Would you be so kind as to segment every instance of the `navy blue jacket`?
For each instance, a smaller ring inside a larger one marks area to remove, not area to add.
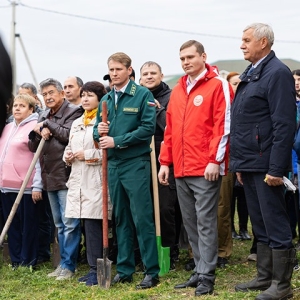
[[[241,81],[239,85],[232,105],[231,118],[230,157],[230,170],[234,172],[264,172],[277,177],[282,177],[289,168],[291,160],[291,155],[296,126],[295,86],[293,77],[288,67],[281,62],[272,50],[265,59],[254,70],[250,76],[246,76],[251,64],[241,76]]]

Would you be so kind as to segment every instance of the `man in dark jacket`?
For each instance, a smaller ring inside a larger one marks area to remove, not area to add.
[[[274,41],[274,36],[272,28],[266,24],[256,23],[248,26],[244,29],[241,48],[245,59],[252,63],[240,77],[241,81],[239,85],[233,102],[232,111],[230,150],[230,169],[237,173],[237,178],[244,187],[249,213],[252,221],[253,229],[258,239],[257,252],[257,276],[254,280],[236,286],[236,291],[263,290],[264,292],[257,296],[256,300],[277,299],[286,299],[292,297],[292,291],[290,287],[291,278],[294,264],[295,252],[292,241],[292,235],[288,216],[285,209],[283,175],[288,171],[291,159],[291,153],[296,125],[295,89],[293,77],[290,71],[275,55],[271,48]]]
[[[67,190],[66,183],[70,173],[70,167],[66,166],[62,159],[64,150],[68,142],[70,130],[73,121],[82,115],[82,108],[74,105],[64,99],[64,91],[61,83],[54,79],[50,78],[40,83],[41,92],[44,98],[46,106],[50,109],[40,115],[38,123],[29,136],[29,147],[31,151],[35,152],[42,137],[46,141],[40,156],[40,160],[42,171],[43,188],[47,191],[51,207],[54,223],[58,230],[58,240],[61,258],[60,263],[56,270],[48,275],[48,277],[56,277],[56,280],[64,280],[72,277],[75,271],[80,237],[80,220],[73,218],[66,218],[65,213]]]
[[[163,75],[161,67],[157,62],[149,61],[144,63],[140,69],[140,84],[148,88],[153,95],[156,102],[156,128],[154,137],[155,141],[155,150],[157,161],[157,169],[158,171],[160,166],[158,160],[160,150],[160,146],[163,141],[165,127],[166,125],[166,112],[170,97],[171,90],[167,84],[163,82]],[[178,212],[179,206],[177,197],[173,166],[171,169],[169,180],[169,185],[165,186],[160,184],[158,186],[159,193],[160,219],[161,228],[162,246],[166,247],[170,247],[170,268],[173,269],[175,268],[174,262],[178,259],[178,248],[176,238],[176,228],[180,228],[181,218],[176,217],[176,206]]]

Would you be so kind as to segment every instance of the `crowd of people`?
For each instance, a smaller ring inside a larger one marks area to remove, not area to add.
[[[176,285],[174,289],[195,288],[195,297],[214,293],[216,267],[225,268],[232,253],[232,239],[250,240],[248,220],[250,216],[253,233],[253,244],[248,259],[256,261],[257,275],[253,280],[235,286],[236,291],[245,292],[255,290],[261,291],[256,300],[287,299],[292,297],[291,281],[293,270],[297,262],[293,240],[296,236],[288,208],[283,176],[296,175],[299,161],[294,151],[294,172],[291,167],[300,90],[300,70],[291,71],[276,57],[272,47],[275,37],[272,29],[268,24],[254,23],[243,29],[241,49],[245,58],[250,64],[242,74],[231,72],[225,79],[221,77],[217,68],[208,64],[204,47],[199,41],[189,40],[179,48],[179,57],[184,74],[172,91],[164,80],[161,64],[147,60],[140,68],[139,85],[135,81],[131,58],[123,52],[114,53],[107,59],[108,73],[103,79],[109,81],[109,88],[97,81],[83,82],[80,77],[70,76],[62,84],[54,78],[45,79],[39,86],[40,98],[35,85],[23,82],[15,98],[6,92],[7,107],[11,114],[6,116],[6,124],[0,139],[0,212],[2,223],[6,221],[28,170],[29,165],[41,141],[45,142],[8,232],[8,244],[12,267],[31,266],[50,260],[50,245],[57,230],[60,258],[55,270],[47,275],[61,281],[74,277],[81,244],[85,245],[89,272],[77,280],[89,286],[97,285],[97,258],[102,258],[103,241],[102,178],[101,168],[103,150],[108,152],[108,185],[109,195],[108,218],[112,220],[116,253],[116,273],[110,285],[132,282],[136,267],[136,249],[139,253],[145,275],[142,281],[136,285],[136,289],[147,289],[158,285],[160,268],[156,241],[151,184],[150,144],[153,136],[156,157],[162,245],[170,248],[170,270],[175,269],[179,251],[178,244],[182,223],[186,232],[191,250],[190,277],[184,282]],[[103,120],[102,102],[107,102],[108,111],[107,121]],[[299,208],[299,199],[293,196],[291,210]],[[239,233],[234,227],[235,207],[238,213]]]

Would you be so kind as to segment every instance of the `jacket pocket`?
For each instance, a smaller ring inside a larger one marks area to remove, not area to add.
[[[255,138],[257,143],[259,154],[261,157],[262,155],[262,143],[260,131],[259,124],[256,124],[255,127],[256,128],[255,131]]]
[[[8,188],[20,189],[21,185],[22,186],[25,176],[24,177],[24,178],[21,177],[15,167],[14,164],[10,163],[3,163],[2,182],[2,186]],[[32,173],[29,181],[27,185],[27,187],[31,187],[32,183],[32,180],[34,172],[33,170],[33,175]]]
[[[262,123],[255,124],[254,134],[255,148],[258,152],[260,156],[262,156],[264,152],[268,151],[268,147],[269,149],[272,145],[273,134],[272,133],[272,127],[266,122]]]

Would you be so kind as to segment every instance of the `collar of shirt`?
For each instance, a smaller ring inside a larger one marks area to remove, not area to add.
[[[194,87],[198,80],[205,76],[205,75],[207,71],[206,67],[203,72],[198,75],[193,81],[194,82],[190,82],[189,76],[188,75],[186,83],[187,87],[187,93],[189,94],[192,88]]]
[[[266,54],[266,56],[260,59],[257,63],[253,65],[252,63],[252,66],[253,68],[257,68],[257,67],[267,56]]]
[[[124,85],[121,89],[117,90],[115,89],[117,88],[114,88],[115,96],[117,92],[121,92],[124,93],[130,81],[129,79],[125,86]]]
[[[127,84],[120,89],[118,90],[117,91],[115,87],[114,89],[115,103],[116,105],[118,100],[118,96],[117,92],[121,92],[124,93],[130,81],[129,79],[127,83]]]

